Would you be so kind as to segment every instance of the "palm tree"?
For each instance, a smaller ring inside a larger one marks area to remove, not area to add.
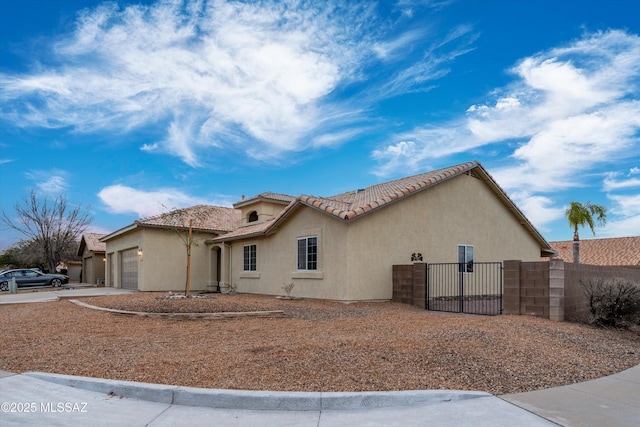
[[[579,235],[578,228],[588,225],[595,236],[595,232],[594,217],[600,227],[606,224],[606,209],[604,206],[592,204],[588,202],[584,204],[572,201],[569,208],[565,211],[565,215],[569,223],[569,226],[574,230],[573,259],[573,263],[579,263]]]

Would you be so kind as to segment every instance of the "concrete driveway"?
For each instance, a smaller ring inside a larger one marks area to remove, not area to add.
[[[85,284],[73,284],[71,285],[66,285],[60,288],[52,288],[49,290],[39,289],[33,292],[23,292],[12,294],[5,292],[0,293],[0,305],[7,304],[26,303],[41,302],[56,301],[62,298],[68,298],[98,296],[122,294],[137,292],[130,290],[106,287],[95,287]]]

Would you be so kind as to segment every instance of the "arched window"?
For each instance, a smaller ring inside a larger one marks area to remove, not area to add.
[[[253,211],[249,213],[248,218],[248,222],[253,222],[258,221],[258,215],[257,211]]]

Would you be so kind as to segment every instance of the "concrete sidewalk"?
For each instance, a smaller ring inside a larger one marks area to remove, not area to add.
[[[48,290],[40,290],[37,292],[24,292],[13,294],[6,292],[0,293],[0,305],[6,304],[27,303],[56,301],[62,298],[88,297],[93,296],[112,295],[136,292],[131,290],[107,287],[94,287],[84,284],[73,284],[71,285],[66,285],[60,288]]]
[[[252,391],[216,390],[106,380],[41,373],[28,373],[17,375],[6,373],[0,380],[0,426],[46,425],[123,426],[173,426],[178,425],[201,426],[307,426],[311,427],[354,426],[475,426],[554,426],[551,422],[489,394],[480,392],[438,391],[420,391],[353,393],[299,393]]]
[[[640,419],[640,365],[615,375],[579,384],[499,397],[481,392],[428,390],[420,391],[351,393],[299,393],[256,391],[216,390],[108,380],[33,372],[18,375],[0,371],[0,426],[37,425],[139,426],[204,425],[245,426],[265,425],[284,426],[475,426],[637,426]]]
[[[576,384],[531,392],[501,396],[505,400],[563,426],[598,426],[635,427],[640,425],[640,365],[635,367],[607,377]]]

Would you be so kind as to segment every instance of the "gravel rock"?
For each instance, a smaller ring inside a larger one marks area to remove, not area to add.
[[[123,380],[210,388],[295,391],[371,391],[423,389],[451,389],[484,391],[494,394],[516,393],[580,382],[616,373],[640,363],[640,335],[634,332],[595,328],[587,325],[557,322],[528,316],[482,316],[429,312],[412,306],[389,302],[347,304],[327,301],[278,299],[272,296],[215,294],[202,298],[163,298],[157,293],[132,294],[81,299],[95,306],[131,311],[198,313],[283,310],[287,318],[238,318],[226,320],[179,320],[121,316],[77,306],[68,301],[0,306],[0,313],[5,320],[0,338],[0,369],[16,372],[39,371]]]

